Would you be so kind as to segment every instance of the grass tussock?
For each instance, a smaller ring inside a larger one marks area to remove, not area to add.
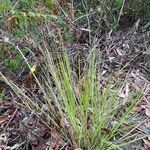
[[[30,110],[48,129],[51,136],[48,143],[53,144],[53,135],[57,135],[62,143],[60,149],[65,149],[69,148],[75,150],[123,150],[125,146],[147,137],[146,132],[134,132],[141,123],[136,122],[136,113],[133,113],[133,109],[142,100],[145,87],[142,86],[143,91],[132,87],[136,84],[126,87],[126,73],[138,68],[137,75],[131,72],[134,82],[147,81],[144,77],[139,75],[140,70],[139,67],[143,67],[149,74],[146,64],[149,59],[149,33],[138,33],[138,28],[145,31],[150,28],[150,5],[149,0],[142,1],[140,0],[93,0],[95,1],[87,0],[76,1],[60,0],[56,1],[50,0],[43,1],[39,0],[0,0],[0,63],[0,82],[8,84],[15,95],[12,99],[13,106]],[[105,86],[102,83],[101,73],[107,76]],[[14,72],[15,79],[11,81],[9,72]],[[5,95],[5,89],[0,94],[0,102]],[[120,79],[111,81],[111,77]],[[133,28],[127,34],[128,28]],[[21,81],[21,84],[18,83],[14,81]],[[97,48],[100,52],[97,55]],[[31,85],[26,88],[26,84]],[[31,80],[35,82],[28,83]],[[16,101],[16,94],[18,96]],[[121,31],[119,34],[118,29]]]
[[[29,63],[19,48],[17,47],[18,50],[26,62],[31,71],[31,75],[35,78],[36,82],[43,94],[43,99],[35,99],[35,95],[29,96],[24,93],[23,89],[8,79],[0,72],[1,77],[12,89],[18,96],[19,98],[24,100],[28,105],[31,110],[39,117],[46,122],[46,124],[50,127],[52,131],[59,131],[63,141],[67,142],[75,148],[79,148],[87,150],[102,150],[121,149],[125,145],[136,141],[140,139],[145,135],[132,135],[130,131],[137,125],[132,122],[132,109],[137,105],[141,98],[142,94],[138,91],[134,91],[129,94],[124,100],[117,96],[121,88],[120,86],[112,86],[109,82],[105,87],[100,86],[100,80],[97,59],[95,55],[94,49],[91,48],[89,51],[88,62],[84,71],[84,75],[80,76],[81,69],[79,67],[78,78],[76,77],[71,64],[70,60],[66,51],[63,46],[62,53],[58,55],[59,57],[55,61],[49,48],[42,49],[42,62],[40,66],[42,77],[36,76]],[[130,133],[128,134],[123,136],[123,133]]]

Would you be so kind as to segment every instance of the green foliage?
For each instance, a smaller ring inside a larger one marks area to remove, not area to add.
[[[46,22],[50,22],[52,20],[56,20],[57,18],[57,16],[52,14],[44,13],[40,13],[32,11],[25,12],[25,11],[24,11],[15,10],[11,11],[11,17],[8,18],[7,21],[5,21],[3,19],[3,25],[6,22],[6,25],[2,27],[8,27],[6,28],[10,31],[9,32],[13,33],[14,36],[19,37],[23,37],[27,35],[28,33],[27,31],[32,28],[36,30],[37,26],[42,23]]]
[[[97,72],[96,69],[96,64],[94,56],[90,57],[89,61],[89,65],[85,73],[84,78],[81,79],[80,78],[77,85],[74,81],[71,73],[72,71],[69,63],[69,59],[66,56],[61,59],[55,69],[55,65],[47,69],[51,73],[56,86],[58,88],[60,97],[57,101],[59,101],[64,107],[65,114],[67,114],[67,118],[69,118],[77,144],[78,147],[89,150],[92,149],[99,149],[104,150],[109,149],[113,149],[114,145],[119,148],[120,143],[116,143],[112,144],[115,137],[119,135],[121,131],[126,129],[126,124],[124,127],[125,122],[129,123],[132,109],[137,103],[139,99],[140,95],[135,92],[130,97],[131,101],[128,103],[128,107],[125,112],[122,113],[122,115],[118,116],[116,122],[112,123],[109,121],[110,115],[112,118],[116,118],[117,112],[122,106],[118,98],[118,89],[112,89],[109,84],[101,93],[98,88],[98,81],[96,77]],[[104,130],[103,130],[107,125],[109,132],[106,134]],[[62,108],[56,104],[58,108]],[[123,138],[121,142],[122,144],[124,139]],[[57,69],[60,72],[56,72]],[[78,93],[75,92],[78,91]]]
[[[7,12],[11,10],[12,6],[12,4],[10,0],[1,0],[0,3],[0,13],[1,15],[5,15]],[[0,15],[0,17],[1,17],[1,16]]]
[[[57,19],[57,16],[48,14],[38,13],[33,12],[29,11],[30,12],[26,12],[18,11],[20,12],[16,11],[13,11],[12,16],[13,17],[15,17],[18,22],[18,25],[22,27],[26,27],[26,29],[29,25],[38,24],[36,23],[41,23],[43,21],[50,21],[52,19]]]
[[[65,36],[67,40],[67,41],[72,42],[74,41],[74,37],[72,33],[73,32],[67,32],[66,31]]]
[[[15,70],[19,69],[20,65],[21,67],[22,61],[22,56],[19,54],[17,54],[14,59],[12,59],[8,61],[7,62],[6,66],[12,70],[14,70],[15,72]]]
[[[5,90],[1,90],[3,91],[0,91],[0,102],[2,100],[5,95]]]
[[[106,26],[106,23],[110,25],[111,27],[116,29],[118,27],[123,25],[126,26],[128,21],[129,25],[129,26],[133,24],[136,20],[136,19],[141,18],[145,25],[150,22],[150,4],[149,0],[145,0],[144,2],[139,0],[127,0],[125,1],[125,5],[123,6],[123,1],[121,0],[104,0],[100,1],[98,0],[94,1],[86,0],[82,0],[81,2],[77,1],[74,1],[75,17],[77,18],[85,15],[92,10],[100,12],[95,14],[95,20],[99,20],[99,18],[104,19],[105,24],[102,22],[98,23],[94,20],[90,23],[91,29],[95,30],[95,28],[101,24]],[[44,1],[36,0],[29,0],[13,1],[13,2],[9,0],[1,0],[0,4],[0,8],[1,20],[3,23],[2,28],[5,23],[6,23],[8,18],[16,16],[16,21],[21,29],[25,28],[25,31],[31,25],[35,25],[42,21],[49,21],[52,19],[56,18],[52,12],[58,6],[53,1],[49,0],[42,0]],[[62,9],[63,11],[67,11],[67,1],[63,1],[65,2],[63,5]],[[5,16],[7,12],[9,12],[13,7],[12,14],[10,13],[7,17]],[[60,9],[59,15],[57,17],[61,17],[64,15],[63,14]],[[85,21],[82,23],[86,24],[86,20],[82,20]],[[122,7],[123,7],[123,8],[122,12],[120,12]]]
[[[1,43],[0,48],[0,61],[4,63],[3,68],[5,68],[6,71],[9,70],[15,71],[19,69],[22,64],[23,59],[20,53],[16,53],[18,52],[13,49],[15,48],[9,45],[2,45]],[[24,50],[22,50],[23,54],[26,54],[26,51]]]
[[[96,1],[82,0],[82,4],[81,2],[76,9],[77,9],[76,14],[77,17],[85,16],[86,14],[90,14],[90,11],[94,10],[95,12],[97,11],[99,12],[94,14],[96,15],[93,15],[94,19],[91,19],[90,22],[90,28],[93,29],[93,33],[96,29],[97,32],[97,27],[99,26],[104,29],[111,28],[117,29],[117,27],[130,27],[139,19],[141,19],[141,24],[142,22],[145,26],[150,20],[150,1],[148,0],[143,1],[139,0],[100,0],[102,1],[96,0]],[[83,18],[80,22],[81,25],[87,26],[86,20],[83,20]],[[98,20],[96,21],[94,23],[94,20]]]
[[[13,33],[14,36],[19,38],[23,38],[23,37],[27,36],[26,29],[24,29],[21,25],[20,28],[15,28],[12,33]]]
[[[53,9],[51,8],[55,7],[55,3],[54,5],[53,0],[46,0],[45,3],[45,4],[49,9]]]
[[[22,9],[20,8],[26,9],[30,9],[35,5],[36,1],[37,0],[21,0],[19,3],[18,8],[19,8]]]
[[[148,0],[143,4],[143,7],[144,19],[144,23],[145,25],[149,23],[150,23],[150,1]],[[149,26],[149,28],[150,28],[150,27]]]
[[[122,4],[122,0],[115,0],[114,5],[114,7],[118,9],[119,8],[120,8]]]

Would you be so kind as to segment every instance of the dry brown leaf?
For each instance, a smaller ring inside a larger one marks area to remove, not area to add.
[[[142,109],[142,107],[141,106],[137,106],[133,108],[133,112],[137,113],[141,111]]]
[[[16,19],[17,21],[16,17],[12,16],[8,18],[6,23],[9,33],[10,31],[11,33],[16,26],[17,22]]]
[[[0,116],[0,124],[1,124],[7,120],[7,116]]]

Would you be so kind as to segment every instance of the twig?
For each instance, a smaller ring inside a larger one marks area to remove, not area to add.
[[[120,140],[124,138],[134,131],[135,130],[142,131],[140,132],[145,133],[138,128],[138,127],[145,122],[145,120],[143,121],[136,126],[131,130],[119,139]]]
[[[118,25],[122,14],[125,3],[125,0],[123,0],[121,8],[119,14],[117,23]]]
[[[6,129],[10,123],[12,121],[18,110],[18,108],[16,108],[16,109],[8,122],[4,129],[5,131]]]

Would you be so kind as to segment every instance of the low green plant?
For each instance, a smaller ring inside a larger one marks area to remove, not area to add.
[[[73,32],[67,32],[65,35],[65,36],[67,40],[67,41],[72,42],[73,42],[75,38],[74,37],[72,33]]]
[[[13,49],[15,48],[10,46],[12,45],[8,45],[2,44],[0,46],[0,60],[3,64],[3,70],[7,71],[8,70],[16,71],[17,70],[21,67],[23,59],[20,53],[16,53],[18,52]],[[23,50],[23,54],[26,54],[26,50],[23,49],[22,52]]]
[[[79,148],[87,150],[104,150],[121,149],[125,145],[136,141],[143,138],[143,134],[141,137],[137,135],[135,136],[130,135],[122,137],[121,135],[125,132],[130,132],[137,124],[132,122],[132,110],[137,104],[140,100],[142,95],[139,91],[133,91],[125,100],[118,97],[118,94],[120,90],[120,86],[114,88],[109,84],[101,89],[100,86],[99,73],[97,69],[97,63],[96,58],[94,52],[94,48],[90,50],[87,67],[82,78],[79,74],[79,78],[75,80],[69,58],[64,49],[62,49],[64,55],[60,54],[56,64],[51,56],[51,52],[47,48],[42,50],[43,58],[44,62],[42,61],[43,78],[42,83],[35,75],[33,71],[32,74],[35,78],[39,87],[43,93],[44,104],[40,99],[39,103],[33,99],[35,97],[28,97],[16,84],[9,80],[1,73],[0,74],[3,79],[16,93],[20,98],[24,97],[24,99],[34,111],[36,115],[40,116],[40,118],[46,118],[53,130],[59,130],[60,134],[65,136],[61,137],[64,141],[68,140],[74,148]],[[25,57],[19,48],[17,49],[25,60],[31,71],[32,68]],[[47,110],[40,106],[44,106],[47,105]]]
[[[19,5],[18,3],[18,8],[19,8],[22,9],[20,8],[25,9],[30,9],[36,4],[36,0],[20,0]]]
[[[5,90],[1,90],[3,91],[0,91],[0,102],[2,100],[5,95]]]
[[[118,94],[119,88],[113,89],[112,90],[111,85],[108,84],[101,92],[99,88],[99,83],[97,77],[97,67],[95,57],[93,53],[89,58],[89,64],[84,76],[82,79],[80,77],[77,83],[73,80],[72,71],[70,65],[69,60],[67,56],[65,56],[61,59],[56,67],[50,65],[48,68],[58,89],[59,90],[59,94],[61,98],[56,101],[59,101],[59,109],[63,106],[65,111],[66,117],[70,123],[76,143],[76,148],[87,149],[87,150],[92,149],[99,149],[103,150],[109,149],[113,149],[116,147],[121,147],[118,145],[123,145],[123,143],[128,142],[134,140],[126,137],[126,140],[122,139],[121,141],[117,140],[112,140],[121,134],[121,132],[127,128],[131,128],[135,125],[131,124],[126,125],[126,122],[129,122],[131,115],[132,108],[137,104],[139,100],[141,95],[136,92],[132,93],[130,97],[129,96],[128,106],[119,117],[118,110],[122,108],[122,106],[120,103],[120,99],[118,99]]]
[[[4,16],[7,12],[8,14],[8,11],[12,8],[12,4],[10,0],[1,0],[0,5],[0,14]],[[1,15],[0,17],[2,17]]]
[[[55,15],[40,13],[33,12],[29,11],[28,12],[20,11],[12,11],[12,14],[10,18],[9,19],[9,24],[7,25],[9,30],[17,37],[17,36],[19,37],[24,35],[24,36],[26,35],[28,30],[30,29],[28,28],[35,28],[42,22],[50,22],[48,21],[55,19],[53,20],[57,19],[57,16]]]
[[[141,19],[145,26],[150,21],[149,19],[150,17],[149,0],[146,0],[143,2],[139,0],[115,0],[109,1],[111,0],[106,0],[98,1],[100,0],[92,1],[88,0],[76,1],[70,1],[69,4],[67,0],[64,0],[63,8],[62,6],[60,10],[60,5],[57,3],[53,1],[49,1],[45,0],[41,1],[29,0],[12,1],[8,0],[2,0],[0,3],[0,16],[1,20],[0,26],[1,24],[4,29],[7,29],[6,23],[11,17],[15,16],[18,23],[17,28],[21,26],[23,27],[19,30],[23,30],[23,28],[24,28],[28,29],[31,25],[36,24],[37,24],[37,21],[45,20],[49,21],[50,19],[48,18],[54,18],[49,16],[54,15],[59,15],[56,17],[61,17],[69,20],[68,16],[69,12],[67,12],[69,8],[69,6],[73,6],[75,14],[74,20],[79,20],[78,24],[83,27],[87,26],[87,20],[86,18],[89,18],[88,25],[89,23],[94,32],[98,27],[102,30],[101,28],[106,27],[110,29],[110,28],[117,29],[117,27],[124,25],[125,26],[127,25],[126,21],[127,21],[129,25],[134,25],[133,24],[137,19],[141,18]],[[90,15],[92,9],[95,19],[91,19],[93,15]],[[78,18],[82,18],[83,23],[82,20]],[[86,19],[84,21],[83,18],[85,18]],[[30,25],[28,25],[29,21]],[[52,11],[55,10],[54,12]]]
[[[7,67],[12,70],[14,71],[20,68],[20,67],[22,63],[22,59],[21,55],[17,55],[15,59],[10,59],[12,60],[7,61],[6,67]]]

